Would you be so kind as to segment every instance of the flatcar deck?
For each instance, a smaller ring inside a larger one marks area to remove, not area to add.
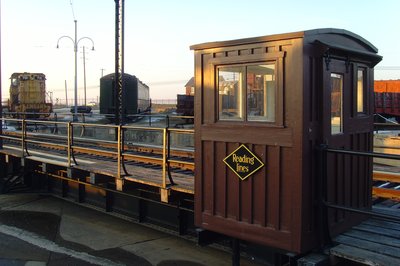
[[[139,183],[161,188],[162,186],[162,172],[160,166],[142,163],[129,162],[124,165],[128,175],[123,176],[126,181]],[[95,175],[98,174],[110,177],[110,180],[117,177],[117,165],[115,161],[108,161],[103,158],[80,158],[80,156],[76,156],[77,165],[73,165],[73,169],[81,170]],[[194,177],[193,172],[189,171],[176,170],[171,172],[171,175],[174,181],[175,185],[167,184],[169,189],[190,194],[194,194]],[[66,156],[60,156],[60,152],[53,150],[47,150],[46,152],[29,150],[30,156],[24,156],[26,159],[59,166],[68,167]],[[6,145],[0,152],[7,155],[11,155],[17,157],[21,157],[21,150],[15,147]]]
[[[391,266],[400,265],[400,222],[388,221],[380,220],[371,218],[365,221],[333,239],[333,242],[338,245],[330,249],[330,254],[339,257],[349,260],[368,265],[380,265]],[[391,215],[400,217],[399,212],[387,210],[384,211],[387,215],[389,211]],[[374,211],[382,211],[382,209]]]

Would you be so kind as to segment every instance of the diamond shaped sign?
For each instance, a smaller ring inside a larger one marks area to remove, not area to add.
[[[242,180],[244,180],[264,166],[264,163],[255,155],[243,144],[235,150],[223,160],[226,165]]]

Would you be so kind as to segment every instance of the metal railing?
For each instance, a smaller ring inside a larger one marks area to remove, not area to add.
[[[346,211],[369,215],[379,218],[400,221],[400,217],[376,212],[368,210],[341,205],[333,203],[328,201],[327,196],[328,187],[327,160],[327,154],[329,153],[346,155],[355,156],[367,157],[372,158],[380,158],[387,159],[400,160],[400,155],[395,155],[382,153],[372,152],[356,151],[340,149],[336,149],[330,148],[325,145],[320,145],[317,151],[318,152],[319,168],[319,174],[321,178],[319,186],[320,190],[319,198],[321,203],[328,208],[331,208]]]
[[[7,135],[4,131],[0,138],[2,140],[8,140],[20,142],[20,150],[22,158],[29,156],[28,144],[47,145],[55,146],[62,150],[66,151],[66,166],[71,169],[78,164],[74,151],[84,151],[95,154],[103,153],[117,160],[117,178],[122,179],[129,174],[125,166],[126,158],[133,160],[146,157],[145,155],[138,155],[129,153],[125,149],[127,144],[126,137],[127,132],[134,131],[157,132],[160,136],[162,152],[161,158],[148,156],[148,158],[159,162],[162,167],[162,173],[161,188],[165,189],[169,186],[175,184],[171,174],[170,163],[175,163],[189,164],[185,161],[173,160],[170,155],[171,149],[171,142],[170,138],[171,134],[186,134],[193,135],[195,130],[191,129],[169,128],[169,122],[163,127],[152,127],[123,125],[93,124],[67,121],[69,122],[7,118],[1,118],[3,124],[12,125],[20,135]],[[113,139],[97,139],[86,137],[82,137],[82,133],[89,128],[98,128],[105,129],[112,133]],[[77,144],[78,140],[81,144],[83,139],[86,144],[95,143],[102,143],[108,147],[113,147],[113,149],[106,149],[96,146],[84,146]],[[41,127],[45,128],[51,133],[40,133],[41,139],[36,138]],[[48,140],[56,138],[62,143],[49,142]],[[75,136],[74,132],[81,132],[80,136]],[[169,183],[167,181],[168,177]]]

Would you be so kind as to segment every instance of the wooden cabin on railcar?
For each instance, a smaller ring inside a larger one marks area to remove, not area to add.
[[[318,173],[317,157],[315,151],[319,145],[324,144],[331,148],[339,148],[363,151],[372,151],[373,117],[373,68],[381,59],[373,45],[361,37],[349,31],[338,29],[317,29],[306,31],[227,41],[206,43],[190,46],[195,52],[195,144],[196,148],[195,163],[195,222],[197,226],[235,238],[297,253],[309,251],[321,244],[322,221],[318,201],[321,177]],[[368,209],[371,205],[372,160],[365,158],[349,158],[345,156],[328,155],[327,176],[327,201],[348,206]],[[331,235],[338,234],[361,220],[361,216],[346,212],[329,209],[328,226]]]

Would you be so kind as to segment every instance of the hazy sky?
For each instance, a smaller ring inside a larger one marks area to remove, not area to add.
[[[398,29],[400,22],[400,0],[341,0],[337,1],[285,0],[275,1],[269,0],[149,0],[143,1],[125,0],[125,72],[136,76],[150,87],[150,94],[153,99],[175,99],[177,93],[184,93],[184,85],[194,74],[193,51],[189,50],[190,45],[206,42],[227,40],[307,30],[318,28],[339,28],[348,30],[361,36],[377,47],[384,60],[376,67],[375,79],[400,79],[400,54],[399,50],[400,36]],[[79,41],[78,68],[78,96],[83,99],[83,69],[82,46],[86,47],[86,79],[88,99],[99,96],[99,80],[104,69],[104,75],[114,72],[114,64],[115,4],[114,0],[1,0],[2,90],[3,98],[8,98],[9,78],[13,72],[41,72],[47,76],[47,90],[53,92],[54,98],[65,98],[65,79],[68,87],[68,98],[73,98],[74,78],[74,61],[73,42],[66,38],[60,40],[60,48],[56,49],[57,40],[64,35],[74,38],[74,17],[78,22],[78,38],[89,37],[94,41],[96,51],[91,51],[91,41],[85,40]],[[391,71],[385,67],[394,67]]]

